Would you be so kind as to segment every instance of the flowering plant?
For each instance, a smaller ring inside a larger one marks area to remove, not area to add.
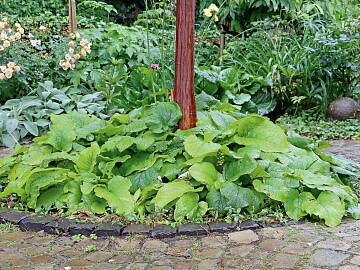
[[[219,12],[219,8],[214,4],[209,4],[211,5],[207,8],[203,10],[203,15],[206,17],[210,18],[214,18],[215,23],[216,22],[219,21],[218,15],[217,15]]]
[[[8,21],[8,18],[4,17],[0,22],[0,52],[4,51],[11,46],[12,41],[13,42],[21,39],[23,34],[24,34],[24,30],[20,24],[15,22],[14,29],[10,27],[10,25]],[[12,62],[8,62],[7,64],[0,64],[0,80],[11,79],[14,73],[15,72],[20,72],[21,68],[16,63]]]
[[[65,70],[71,69],[72,71],[75,67],[75,63],[82,57],[84,57],[90,53],[92,44],[88,39],[82,38],[81,37],[80,33],[71,33],[70,36],[70,40],[68,44],[68,53],[65,55],[64,59],[60,60],[59,65]]]

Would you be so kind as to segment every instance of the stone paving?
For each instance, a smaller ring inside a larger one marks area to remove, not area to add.
[[[154,239],[145,237],[111,238],[96,239],[86,238],[77,243],[71,237],[48,235],[42,232],[36,233],[27,233],[19,231],[11,231],[4,229],[0,231],[0,269],[34,269],[38,270],[57,269],[71,270],[78,269],[97,269],[102,270],[123,269],[127,270],[146,269],[153,270],[192,269],[204,270],[221,269],[262,269],[295,269],[318,270],[325,269],[360,270],[360,221],[349,219],[336,228],[328,228],[318,224],[312,223],[274,228],[270,227],[253,231],[249,230],[232,232],[225,234],[212,234],[200,236],[179,236],[174,238]]]
[[[71,237],[50,235],[41,232],[35,233],[23,232],[1,225],[0,230],[0,269],[29,269],[44,270],[51,269],[72,270],[76,269],[123,270],[158,270],[195,269],[199,270],[234,269],[249,269],[253,270],[286,269],[323,270],[327,269],[352,270],[360,270],[360,221],[348,219],[336,228],[330,228],[314,223],[273,228],[264,228],[253,231],[249,230],[220,234],[213,234],[198,236],[178,236],[174,238],[158,239],[143,237],[111,238],[97,239],[85,238],[79,242],[74,241]],[[360,162],[360,141],[338,141],[329,151],[333,153],[342,155]]]

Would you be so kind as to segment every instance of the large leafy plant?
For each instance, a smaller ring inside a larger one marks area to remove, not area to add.
[[[225,215],[228,208],[253,213],[270,204],[282,204],[290,218],[297,220],[309,215],[325,220],[326,225],[334,226],[340,223],[342,218],[347,212],[359,219],[358,199],[344,181],[350,177],[359,177],[360,166],[347,163],[319,152],[318,148],[312,141],[295,135],[287,136],[281,128],[275,125],[266,118],[254,115],[239,118],[237,110],[231,106],[220,105],[218,109],[200,113],[198,127],[187,131],[175,131],[182,114],[175,103],[162,102],[135,110],[127,114],[116,114],[107,121],[76,112],[52,116],[52,126],[49,133],[34,140],[34,144],[26,147],[18,147],[13,155],[0,159],[0,181],[4,188],[0,195],[4,197],[15,193],[26,206],[37,211],[61,210],[68,214],[78,210],[87,210],[98,214],[115,213],[129,220],[143,220],[148,214],[159,211],[165,212],[177,222],[201,220],[206,215]]]

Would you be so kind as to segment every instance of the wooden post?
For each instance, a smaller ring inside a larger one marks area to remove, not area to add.
[[[70,33],[75,33],[77,29],[76,11],[76,5],[75,0],[68,0],[69,12],[69,29]]]
[[[183,117],[179,125],[179,128],[184,130],[192,128],[196,126],[196,108],[194,88],[194,71],[195,27],[195,12],[196,0],[177,0],[176,10],[176,49],[175,72],[175,80],[174,99],[179,105],[183,113]]]

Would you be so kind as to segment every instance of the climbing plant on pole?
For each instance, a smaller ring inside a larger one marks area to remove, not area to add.
[[[179,129],[189,129],[196,126],[196,108],[194,88],[194,61],[195,27],[195,14],[196,0],[177,0],[176,11],[176,49],[175,72],[175,80],[174,99],[180,107],[183,114],[183,117],[179,125]]]

